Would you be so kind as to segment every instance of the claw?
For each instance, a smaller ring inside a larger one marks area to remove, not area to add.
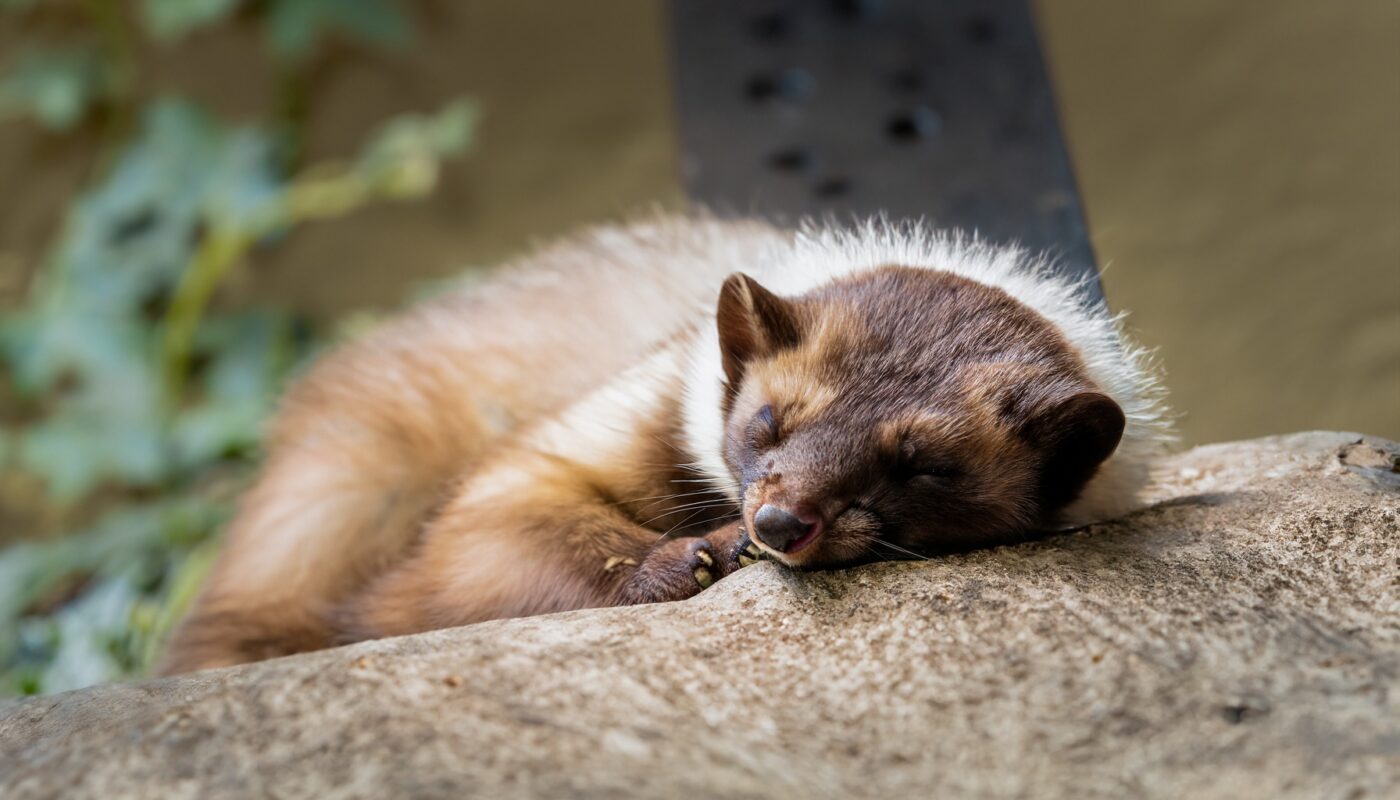
[[[763,554],[751,540],[746,536],[743,541],[737,557],[738,563],[741,568],[754,564],[763,559]]]
[[[632,558],[617,556],[612,556],[607,559],[603,568],[605,572],[611,572],[617,567],[622,565],[637,566],[638,562]]]
[[[694,570],[693,575],[696,581],[702,589],[707,588],[714,582],[713,575],[708,568],[702,566]]]

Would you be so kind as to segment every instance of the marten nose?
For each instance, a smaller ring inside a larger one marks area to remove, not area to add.
[[[772,504],[764,504],[758,509],[753,522],[755,535],[763,543],[773,549],[785,553],[795,553],[812,543],[820,534],[823,527],[823,522],[820,516],[802,509],[789,510]]]

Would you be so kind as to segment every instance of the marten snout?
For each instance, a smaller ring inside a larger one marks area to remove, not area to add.
[[[786,553],[795,553],[807,547],[819,538],[825,526],[821,516],[801,506],[790,510],[772,503],[766,503],[759,508],[753,519],[753,533],[762,543],[779,552]]]

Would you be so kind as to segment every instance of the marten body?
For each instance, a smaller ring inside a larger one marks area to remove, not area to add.
[[[763,554],[796,567],[831,567],[995,543],[1050,526],[1107,517],[1130,507],[1147,464],[1166,434],[1151,376],[1106,313],[1022,254],[877,224],[846,234],[812,228],[798,235],[753,222],[671,219],[625,228],[604,228],[546,249],[492,281],[433,301],[329,356],[289,393],[271,432],[269,461],[242,505],[202,596],[173,641],[164,669],[171,672],[238,663],[360,639],[575,608],[681,599]]]

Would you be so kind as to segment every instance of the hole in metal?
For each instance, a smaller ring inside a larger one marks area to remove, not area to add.
[[[788,172],[804,172],[811,168],[815,160],[810,149],[800,146],[796,146],[783,149],[775,152],[768,157],[768,164],[776,170]]]
[[[777,99],[794,102],[805,100],[814,93],[816,86],[815,78],[809,72],[800,68],[788,68],[775,75],[757,75],[749,79],[744,90],[752,101],[760,102]]]
[[[844,195],[849,193],[852,188],[851,181],[843,177],[832,177],[819,182],[814,188],[814,193],[820,197],[835,197]]]
[[[867,19],[874,16],[879,11],[883,0],[833,0],[832,7],[838,16],[850,20]]]
[[[794,27],[793,20],[786,14],[779,12],[765,14],[754,19],[752,25],[753,34],[759,41],[772,42],[784,41],[791,38]]]
[[[887,125],[886,131],[891,138],[900,142],[912,142],[929,138],[939,133],[942,128],[942,117],[933,108],[926,106],[918,106],[893,116]]]

